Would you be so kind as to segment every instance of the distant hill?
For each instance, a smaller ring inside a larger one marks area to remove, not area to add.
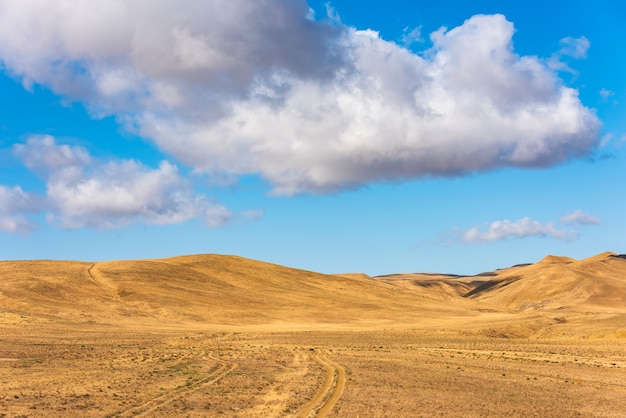
[[[626,256],[608,252],[581,260],[576,260],[568,257],[548,256],[536,264],[525,264],[472,276],[457,276],[433,274],[403,274],[386,276],[379,279],[407,288],[419,288],[437,292],[442,295],[455,296],[476,301],[492,308],[504,308],[516,311],[537,310],[571,310],[581,312],[626,312]]]
[[[51,261],[0,261],[0,321],[12,318],[24,321],[59,321],[100,324],[134,324],[138,326],[192,324],[253,326],[261,323],[296,327],[345,324],[353,327],[405,323],[433,323],[442,317],[471,318],[487,310],[506,313],[539,310],[568,310],[578,312],[626,312],[626,256],[605,253],[582,260],[550,256],[535,264],[517,266],[473,276],[458,276],[434,274],[400,274],[373,278],[363,274],[326,275],[227,255],[195,255],[161,259],[101,262]]]
[[[475,289],[469,297],[492,305],[520,310],[535,309],[567,309],[579,311],[605,311],[626,312],[626,256],[609,253],[604,253],[596,256],[580,260],[563,257],[549,256],[535,264],[504,270],[488,280],[480,287]]]

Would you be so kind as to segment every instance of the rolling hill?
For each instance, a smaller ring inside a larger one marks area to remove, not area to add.
[[[327,323],[368,324],[390,321],[405,317],[409,322],[446,315],[467,315],[472,313],[465,308],[443,304],[436,296],[414,292],[362,275],[325,275],[232,256],[216,255],[193,255],[163,259],[89,263],[69,261],[9,261],[0,263],[0,307],[7,313],[43,320],[57,318],[67,321],[89,321],[99,323],[116,323],[131,317],[144,323],[173,324],[189,322],[223,325],[286,324],[323,324]]]
[[[87,417],[220,416],[236,417],[383,416],[622,416],[625,409],[626,366],[626,256],[606,253],[582,260],[550,256],[534,264],[520,265],[468,277],[429,273],[395,274],[372,278],[363,274],[326,275],[232,256],[208,254],[158,259],[97,262],[63,261],[0,261],[0,416],[83,416]]]
[[[234,325],[282,324],[286,326],[306,326],[330,324],[352,326],[367,326],[390,323],[416,323],[435,322],[442,317],[474,318],[485,312],[515,313],[542,310],[566,310],[576,312],[607,312],[626,313],[626,257],[608,252],[582,260],[549,256],[535,264],[521,265],[473,276],[457,276],[437,274],[402,274],[374,277],[361,274],[327,275],[227,255],[195,255],[160,259],[100,262],[95,263],[71,261],[0,261],[0,309],[4,317],[35,321],[60,320],[70,322],[109,324],[119,323],[131,318],[137,324],[181,324],[186,323]]]
[[[599,255],[581,260],[575,260],[570,258],[549,256],[535,264],[503,271],[476,290],[468,297],[497,306],[507,307],[519,310],[536,309],[563,309],[588,312],[610,311],[626,313],[626,257],[611,253],[604,253]]]
[[[508,309],[514,311],[545,310],[565,310],[581,312],[626,312],[626,256],[607,252],[581,260],[576,260],[568,257],[548,256],[534,264],[525,264],[472,276],[457,276],[437,274],[401,274],[382,277],[384,281],[398,285],[404,288],[416,288],[432,290],[449,298],[454,296],[475,301],[493,308]]]

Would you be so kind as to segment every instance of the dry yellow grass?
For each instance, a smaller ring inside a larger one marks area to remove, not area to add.
[[[289,268],[232,256],[199,255],[156,260],[122,261],[94,263],[37,261],[0,263],[0,275],[8,278],[0,284],[1,300],[6,311],[21,313],[39,320],[57,316],[68,320],[111,324],[131,318],[141,324],[177,324],[183,322],[222,325],[288,324],[292,326],[318,324],[369,325],[373,323],[396,323],[402,316],[408,322],[422,321],[425,317],[436,318],[444,314],[475,315],[467,309],[443,304],[435,295],[412,292],[365,276],[332,276]]]
[[[626,407],[626,258],[607,252],[582,261],[551,256],[534,265],[519,266],[471,277],[424,274],[407,274],[373,278],[360,274],[324,275],[230,256],[202,255],[153,260],[103,262],[39,261],[0,262],[0,416],[364,416],[623,416]]]
[[[626,313],[626,276],[624,268],[626,260],[612,253],[606,253],[579,261],[563,257],[548,256],[536,264],[512,269],[499,273],[493,281],[498,283],[486,292],[478,292],[473,297],[484,302],[517,310],[532,309],[564,309],[582,312],[605,311]]]

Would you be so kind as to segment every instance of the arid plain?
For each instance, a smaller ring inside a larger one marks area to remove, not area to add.
[[[91,417],[178,416],[300,417],[321,416],[355,417],[450,416],[626,417],[626,256],[606,253],[582,260],[549,256],[535,264],[521,265],[469,277],[418,273],[371,277],[362,274],[324,275],[231,256],[201,255],[150,260],[106,262],[26,261],[0,262],[0,417],[79,416]]]

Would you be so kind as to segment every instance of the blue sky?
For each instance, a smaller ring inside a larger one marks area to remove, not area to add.
[[[605,251],[626,252],[623,181],[626,173],[626,56],[620,42],[626,38],[626,7],[623,2],[411,1],[230,1],[116,1],[76,2],[6,0],[0,6],[0,259],[64,259],[93,260],[148,258],[197,253],[231,254],[328,273],[361,271],[373,275],[397,272],[440,272],[470,274],[537,260],[550,253],[581,258]]]

